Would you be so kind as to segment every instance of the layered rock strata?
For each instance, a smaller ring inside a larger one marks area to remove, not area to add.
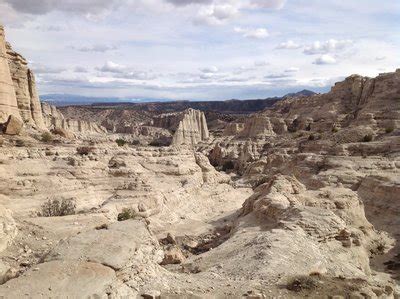
[[[182,120],[179,123],[178,127],[173,137],[172,144],[177,146],[182,145],[188,145],[193,146],[200,142],[209,139],[209,133],[205,116],[203,112],[197,110],[189,109],[184,113]]]
[[[5,39],[4,27],[0,24],[0,122],[5,122],[11,114],[16,117],[21,118],[20,113],[18,108],[16,95],[13,83],[11,76],[6,48]]]

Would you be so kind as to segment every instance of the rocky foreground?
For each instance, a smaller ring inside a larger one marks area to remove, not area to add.
[[[176,112],[149,114],[134,120],[130,111],[84,111],[95,121],[97,112],[102,123],[66,117],[56,108],[39,101],[32,74],[23,58],[5,44],[3,30],[0,30],[0,119],[2,132],[0,141],[0,298],[86,298],[243,298],[400,298],[400,262],[400,70],[373,78],[354,75],[337,84],[326,94],[282,99],[265,111],[247,116],[217,116],[212,121],[206,119],[204,113],[193,109]],[[105,115],[119,115],[104,123]]]

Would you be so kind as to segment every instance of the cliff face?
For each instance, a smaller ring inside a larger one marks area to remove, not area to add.
[[[63,114],[59,111],[58,111],[56,107],[47,103],[42,103],[42,108],[43,112],[44,120],[46,127],[53,129],[60,128],[70,131],[78,133],[106,133],[107,129],[93,122],[82,120],[73,119],[65,118]]]
[[[39,98],[37,93],[34,75],[32,71],[28,68],[26,59],[12,49],[10,44],[6,42],[6,49],[10,72],[14,87],[19,112],[24,122],[32,126],[36,126],[40,129],[46,129],[44,122]]]
[[[209,139],[209,133],[205,116],[203,112],[197,110],[189,109],[183,114],[183,117],[179,123],[178,128],[177,128],[173,137],[172,144],[176,146],[183,145],[188,145],[193,146],[200,142]]]
[[[20,113],[18,108],[16,94],[11,76],[6,48],[4,29],[2,25],[0,25],[0,122],[5,122],[8,118],[11,115],[21,119]]]

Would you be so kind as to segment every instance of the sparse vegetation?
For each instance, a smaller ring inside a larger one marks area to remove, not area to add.
[[[119,221],[124,221],[129,219],[133,219],[137,217],[136,211],[131,208],[123,208],[122,212],[118,214],[117,219]]]
[[[117,138],[119,139],[116,139],[116,142],[119,147],[121,147],[125,145],[126,143],[127,145],[127,141],[121,138]]]
[[[339,128],[337,127],[333,127],[332,130],[333,133],[337,133],[339,130]]]
[[[44,142],[51,142],[53,139],[53,135],[49,132],[43,132],[41,135],[41,141]]]
[[[50,217],[61,216],[72,215],[76,213],[76,205],[74,200],[72,199],[60,199],[62,200],[54,199],[50,199],[44,203],[41,207],[41,211],[39,213],[38,211],[38,216],[43,217]]]
[[[364,136],[362,140],[364,142],[369,142],[373,140],[373,135],[372,134],[368,134]]]
[[[78,147],[76,150],[79,155],[88,155],[89,153],[93,153],[95,149],[96,148],[88,146],[84,146],[82,147]]]
[[[310,134],[312,135],[309,135],[308,140],[311,141],[315,140],[316,138],[314,134]]]
[[[234,169],[235,167],[234,163],[231,161],[227,161],[223,164],[222,169],[224,171],[226,171]]]
[[[288,283],[286,287],[289,291],[299,292],[303,290],[311,290],[316,288],[318,284],[318,281],[316,275],[311,276],[301,275],[303,276],[298,276],[291,279]]]
[[[131,141],[131,144],[135,146],[138,145],[140,145],[140,140],[136,139],[135,139]]]
[[[387,127],[385,130],[386,133],[388,134],[393,132],[394,131],[394,127]]]

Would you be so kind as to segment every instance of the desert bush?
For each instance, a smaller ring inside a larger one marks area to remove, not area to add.
[[[362,140],[364,142],[369,142],[373,140],[373,138],[372,134],[368,134],[364,136]]]
[[[303,276],[298,276],[293,278],[287,283],[286,287],[287,289],[295,292],[299,292],[303,290],[311,290],[316,288],[318,284],[318,280],[315,276],[311,276],[301,275]]]
[[[49,132],[43,132],[41,135],[41,141],[44,142],[51,142],[53,139],[53,135]]]
[[[339,128],[337,127],[333,127],[332,130],[333,133],[337,133],[339,130]]]
[[[393,132],[394,131],[394,127],[387,127],[385,130],[386,133],[388,134]]]
[[[123,208],[121,213],[118,214],[117,219],[119,221],[124,221],[129,219],[133,219],[137,217],[136,211],[131,208]]]
[[[127,141],[121,138],[117,138],[119,139],[116,139],[116,142],[119,147],[120,147],[124,146],[127,142]]]
[[[312,135],[309,135],[308,140],[311,141],[315,140],[316,138],[314,134],[310,134]]]
[[[39,213],[38,211],[38,216],[45,217],[50,217],[61,216],[72,215],[76,213],[76,205],[73,199],[60,199],[62,200],[54,199],[50,199],[44,203],[41,207],[41,209]]]
[[[223,164],[222,169],[224,171],[226,171],[234,169],[235,167],[234,163],[231,161],[227,161]]]
[[[15,146],[18,147],[24,147],[26,145],[24,140],[20,139],[17,139],[15,142]]]
[[[93,153],[95,149],[94,147],[86,146],[81,146],[83,147],[78,147],[76,150],[79,155],[88,155],[89,153]]]
[[[135,139],[131,141],[131,144],[134,145],[140,145],[140,140]]]

